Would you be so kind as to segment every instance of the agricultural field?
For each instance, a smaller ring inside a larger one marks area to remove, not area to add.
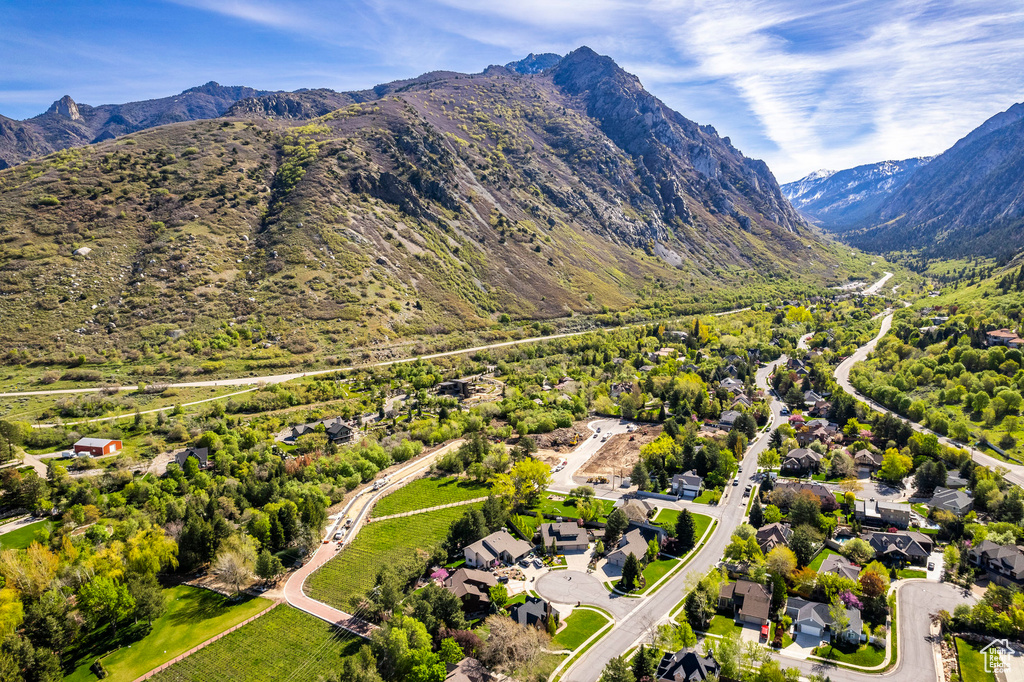
[[[475,482],[465,478],[450,476],[439,478],[422,478],[412,482],[382,498],[375,506],[372,514],[375,518],[483,497],[488,494],[489,485]]]
[[[212,591],[183,585],[164,590],[165,612],[153,622],[151,631],[145,637],[107,653],[108,648],[113,644],[104,627],[91,639],[95,646],[84,647],[76,653],[77,666],[73,673],[64,679],[68,682],[87,682],[98,679],[88,668],[98,656],[108,674],[105,679],[111,682],[129,682],[225,630],[270,607],[273,602],[262,598],[254,598],[236,602]]]
[[[451,524],[472,506],[467,505],[411,516],[371,523],[363,527],[353,542],[307,579],[306,590],[309,596],[341,609],[351,608],[350,599],[364,593],[372,587],[380,567],[403,562],[416,550],[426,550],[443,541]]]
[[[286,605],[282,605],[246,626],[230,634],[151,678],[155,682],[207,682],[211,680],[230,680],[234,682],[261,682],[265,680],[314,680],[338,670],[340,659],[353,653],[364,642],[360,638],[336,629],[322,620]]]

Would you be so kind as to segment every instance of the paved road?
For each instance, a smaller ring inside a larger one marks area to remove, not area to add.
[[[624,617],[637,606],[637,599],[609,592],[601,581],[592,574],[573,570],[548,571],[538,579],[534,588],[544,598],[559,604],[573,604],[579,602],[600,607],[610,612],[617,618]]]
[[[834,682],[866,682],[872,679],[883,679],[898,682],[910,682],[929,681],[938,679],[930,632],[931,623],[929,615],[941,610],[952,612],[958,603],[975,603],[977,598],[950,584],[913,580],[898,587],[898,657],[896,667],[883,674],[871,674],[838,667],[824,662],[795,660],[784,656],[776,656],[782,666],[798,668],[803,674],[816,673],[828,676]]]
[[[893,313],[889,312],[883,319],[879,332],[875,337],[838,365],[834,372],[834,377],[843,390],[863,402],[875,411],[883,414],[892,412],[868,397],[858,392],[851,383],[849,379],[851,369],[856,363],[864,361],[891,328]],[[969,450],[973,459],[980,464],[994,468],[1002,468],[1006,470],[1005,479],[1019,486],[1024,486],[1024,466],[1007,463],[980,452],[969,446],[952,440],[914,422],[909,422],[915,431],[936,435],[940,442],[950,447]]]
[[[862,295],[872,295],[878,292],[893,275],[893,273],[886,271],[881,279],[877,281],[870,286],[863,290]]]
[[[635,600],[636,604],[630,612],[617,620],[615,625],[602,640],[600,646],[590,648],[563,676],[566,682],[592,682],[598,679],[606,663],[612,658],[626,651],[647,634],[652,625],[664,620],[673,607],[681,600],[692,575],[702,575],[720,560],[731,536],[731,530],[744,521],[747,498],[741,495],[745,484],[752,484],[758,455],[768,447],[770,430],[761,433],[748,448],[742,461],[743,472],[739,486],[728,486],[719,507],[720,523],[703,548],[694,555],[685,569],[671,578],[653,595]],[[768,386],[768,377],[777,365],[785,361],[784,357],[757,371],[757,385],[765,390]],[[782,406],[777,400],[772,402],[772,428],[776,428],[786,420],[778,413]]]

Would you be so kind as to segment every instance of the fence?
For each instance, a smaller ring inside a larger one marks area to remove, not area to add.
[[[284,602],[275,601],[270,607],[203,642],[178,656],[137,678],[132,682],[139,682],[150,679],[150,678],[218,640],[223,637],[248,624],[268,613]]]

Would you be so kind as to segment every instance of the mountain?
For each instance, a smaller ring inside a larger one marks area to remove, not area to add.
[[[223,115],[239,99],[266,94],[251,88],[238,86],[222,86],[214,82],[186,90],[175,96],[129,103],[94,106],[77,103],[67,94],[42,114],[22,122],[0,116],[0,168],[5,168],[25,160],[62,149],[96,142],[145,129],[176,122],[213,118]]]
[[[553,53],[546,53],[538,54],[530,53],[528,56],[521,60],[510,62],[504,66],[506,69],[522,74],[534,74],[539,73],[556,65],[562,58],[561,56]]]
[[[919,157],[898,161],[886,161],[864,165],[840,171],[819,170],[797,181],[782,185],[783,193],[793,206],[812,221],[831,231],[842,232],[854,227],[863,226],[865,220],[872,218],[881,205],[899,189],[921,167],[928,163],[932,157]]]
[[[433,349],[465,344],[468,336],[507,338],[511,322],[589,314],[611,323],[614,312],[638,307],[653,317],[739,306],[839,280],[849,251],[819,239],[789,205],[765,163],[744,157],[727,139],[671,110],[608,58],[581,47],[541,74],[520,74],[500,66],[472,75],[438,72],[348,95],[367,98],[306,122],[279,115],[267,95],[252,96],[228,118],[175,123],[39,158],[0,172],[0,281],[5,313],[0,319],[0,348],[17,362],[65,361],[69,353],[107,354],[142,364],[156,346],[189,371],[218,372],[226,363],[236,371],[295,366],[315,357],[366,359],[407,352],[426,339]]]
[[[913,173],[902,186],[882,203],[868,228],[850,234],[848,239],[853,245],[876,251],[918,249],[929,255],[953,257],[976,255],[1003,257],[1012,255],[1024,247],[1024,103],[1018,103],[988,120],[933,160]]]

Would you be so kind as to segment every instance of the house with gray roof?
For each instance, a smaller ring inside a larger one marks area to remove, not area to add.
[[[860,568],[841,555],[829,554],[822,563],[818,571],[819,574],[828,573],[833,573],[846,578],[856,581],[860,573]]]
[[[703,682],[710,677],[719,678],[721,666],[714,658],[713,653],[709,652],[707,656],[701,656],[693,649],[683,649],[674,653],[666,652],[659,663],[655,677],[658,682]]]
[[[741,579],[734,582],[727,583],[720,588],[718,609],[732,611],[735,622],[762,625],[768,622],[770,615],[771,589],[763,584],[748,580]]]
[[[821,462],[821,455],[813,450],[806,448],[800,448],[789,451],[781,463],[781,472],[792,475],[817,472]]]
[[[863,537],[876,552],[876,558],[886,563],[906,563],[923,565],[934,547],[934,543],[930,536],[922,533],[909,531],[892,532],[874,532],[866,533]]]
[[[778,546],[787,546],[789,541],[793,534],[792,529],[787,525],[777,522],[763,526],[756,531],[755,538],[763,553],[766,554]]]
[[[741,416],[740,412],[733,410],[727,410],[722,412],[719,421],[719,427],[727,431],[732,429],[737,419]]]
[[[491,604],[490,593],[490,588],[497,585],[496,577],[490,572],[473,569],[469,569],[462,567],[444,579],[444,587],[458,597],[463,604],[463,608],[468,614],[489,609]]]
[[[689,499],[693,499],[700,495],[703,488],[703,479],[693,470],[683,473],[674,475],[671,480],[671,489],[673,493],[682,498]]]
[[[541,524],[539,530],[544,548],[550,548],[553,542],[559,551],[568,552],[585,551],[589,544],[589,537],[587,531],[576,522],[563,522],[559,523],[549,523]]]
[[[860,610],[850,608],[846,608],[846,614],[849,619],[849,625],[840,633],[833,632],[833,625],[828,604],[792,597],[787,600],[786,613],[792,620],[794,633],[822,637],[827,633],[833,638],[844,641],[853,642],[859,642],[864,640],[862,619]]]
[[[190,457],[196,460],[200,469],[205,469],[208,465],[208,448],[193,448],[191,447],[175,454],[175,461],[179,467],[184,468],[186,462]]]
[[[519,624],[523,626],[545,627],[548,617],[553,616],[557,621],[559,614],[550,603],[538,597],[526,596],[525,602],[513,605],[509,610],[510,617]]]
[[[987,539],[969,549],[969,559],[972,564],[986,571],[989,578],[998,584],[1005,586],[1024,586],[1024,551],[1016,545],[1000,545]]]
[[[499,530],[468,546],[463,550],[467,566],[475,568],[490,567],[503,563],[512,564],[518,561],[524,556],[533,550],[533,544],[515,538],[505,530]]]
[[[929,507],[945,510],[950,512],[957,516],[963,516],[973,509],[973,498],[967,493],[963,491],[942,487],[936,487],[932,497],[928,504]]]
[[[620,567],[624,566],[629,555],[632,554],[638,559],[643,559],[647,552],[649,540],[643,533],[640,528],[634,528],[626,533],[620,539],[616,549],[607,556],[607,562]]]
[[[884,501],[856,499],[854,509],[854,517],[866,524],[877,526],[891,526],[904,529],[909,527],[913,517],[910,505]]]

